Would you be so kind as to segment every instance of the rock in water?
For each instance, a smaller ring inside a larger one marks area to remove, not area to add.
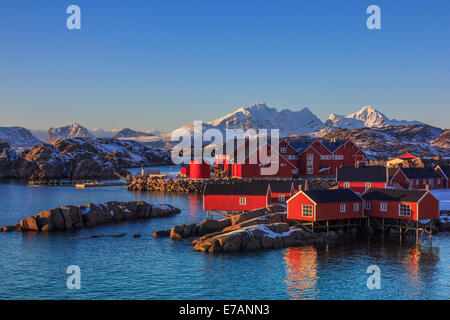
[[[0,231],[6,232],[15,231],[34,231],[49,232],[59,230],[71,230],[86,227],[92,227],[97,225],[125,220],[168,217],[180,213],[179,209],[167,204],[161,205],[157,204],[153,206],[143,201],[133,202],[110,202],[103,204],[85,204],[78,206],[64,206],[43,211],[33,216],[21,220],[18,225],[2,227]]]

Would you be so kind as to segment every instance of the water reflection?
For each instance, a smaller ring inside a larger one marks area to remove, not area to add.
[[[317,288],[318,274],[317,276],[318,264],[318,260],[317,262],[318,254],[316,248],[309,246],[303,247],[295,247],[287,248],[284,258],[286,263],[286,276],[287,294],[293,299],[316,299],[319,292]]]

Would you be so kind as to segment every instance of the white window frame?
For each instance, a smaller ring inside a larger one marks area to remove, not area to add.
[[[246,197],[240,197],[239,200],[239,204],[242,205],[246,205]]]
[[[288,155],[288,159],[291,160],[296,160],[296,156],[294,155]]]
[[[285,195],[278,195],[278,202],[285,202],[286,198],[285,200]]]
[[[365,204],[365,209],[370,210],[371,208],[371,203],[368,201],[366,201]]]
[[[423,179],[423,184],[426,185],[427,184],[427,180],[426,182],[427,179]]]
[[[311,205],[307,205],[303,204],[302,207],[302,217],[313,217],[313,206]],[[306,212],[309,214],[305,215],[305,213]],[[308,210],[305,210],[306,209]]]
[[[307,154],[307,160],[313,160],[314,159],[314,155],[312,154]]]
[[[365,182],[365,188],[367,189],[371,188],[372,184],[371,186],[371,182]]]
[[[346,211],[346,204],[340,204],[340,211],[341,213],[345,213]]]
[[[282,167],[286,167],[288,165],[285,163],[280,163],[281,168]]]
[[[385,212],[387,211],[387,203],[381,202],[380,205],[380,211]]]
[[[344,188],[349,189],[350,187],[350,182],[344,182]]]
[[[399,216],[404,217],[411,217],[411,206],[410,204],[406,204],[400,203],[399,206]],[[406,210],[404,210],[404,208],[409,208]],[[409,214],[404,214],[406,212]]]
[[[285,147],[281,147],[280,149],[280,153],[284,154],[285,153],[287,152],[287,148]]]
[[[353,211],[355,212],[359,212],[359,203],[354,203],[353,206]]]

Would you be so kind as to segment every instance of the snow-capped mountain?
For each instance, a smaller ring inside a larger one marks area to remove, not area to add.
[[[357,112],[345,116],[332,113],[326,121],[323,129],[313,135],[322,136],[338,128],[350,129],[367,128],[379,128],[387,126],[402,126],[414,124],[424,124],[418,121],[413,121],[390,119],[384,114],[369,106],[365,106]]]
[[[207,124],[211,125],[223,131],[227,129],[280,129],[280,136],[292,134],[303,134],[316,131],[322,129],[324,125],[321,120],[316,117],[307,107],[299,111],[293,111],[286,109],[278,111],[274,108],[270,108],[264,103],[259,103],[251,106],[240,108],[234,112],[225,116],[209,122]]]
[[[61,139],[70,138],[94,138],[96,137],[87,130],[87,129],[76,123],[67,126],[58,128],[50,128],[48,131],[46,142],[50,143],[57,141]]]
[[[274,108],[270,108],[264,103],[260,103],[247,107],[242,107],[233,112],[215,120],[206,123],[223,131],[227,129],[280,129],[280,136],[292,134],[303,134],[316,131],[322,129],[324,125],[321,120],[316,117],[307,107],[299,111],[293,111],[286,109],[278,111]]]
[[[112,138],[114,139],[127,138],[139,137],[148,136],[154,136],[155,134],[150,133],[141,131],[137,131],[127,128],[123,129],[122,129],[115,134]]]
[[[0,139],[5,141],[13,148],[28,148],[34,145],[43,143],[38,139],[27,129],[22,127],[15,126],[13,127],[0,127]]]
[[[396,154],[400,154],[408,152],[418,156],[433,156],[438,155],[445,156],[449,156],[448,132],[440,128],[433,127],[425,124],[412,124],[404,126],[387,126],[371,128],[367,127],[352,129],[338,128],[323,135],[322,138],[327,139],[350,139],[359,145],[364,151],[368,155],[373,158],[388,158]]]
[[[117,128],[108,130],[109,129],[105,129],[95,128],[90,130],[89,130],[95,137],[100,138],[111,138],[118,133],[121,129]]]

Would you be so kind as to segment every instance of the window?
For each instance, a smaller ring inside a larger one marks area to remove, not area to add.
[[[280,166],[282,167],[286,167],[287,166],[286,163],[281,163]]]
[[[281,153],[286,153],[287,152],[287,148],[285,147],[281,147],[280,150]]]
[[[334,160],[343,160],[343,155],[333,155],[332,158]]]
[[[371,182],[366,182],[365,185],[366,190],[367,189],[371,188]]]
[[[365,202],[365,209],[370,210],[371,207],[370,202],[366,201],[368,202]]]
[[[313,215],[313,206],[311,205],[302,205],[302,216],[305,217],[312,217]]]
[[[416,185],[419,185],[419,179],[416,179],[415,182]]]
[[[387,203],[380,203],[380,211],[387,211]]]
[[[346,212],[346,204],[340,204],[340,212]]]
[[[321,160],[331,160],[331,156],[329,155],[321,155]]]
[[[426,179],[423,179],[423,183],[425,186],[426,183]]]
[[[348,188],[346,189],[350,188],[350,183],[348,182],[344,182],[344,188]]]
[[[246,205],[246,198],[244,197],[240,197],[239,200],[239,204],[242,205]]]
[[[280,202],[284,202],[285,200],[285,195],[278,195],[278,201]]]
[[[353,211],[358,212],[359,210],[359,203],[354,203],[353,206]]]
[[[313,154],[308,154],[307,157],[307,174],[313,174]]]
[[[399,204],[399,216],[411,216],[411,209],[410,205],[404,204]]]
[[[296,158],[296,156],[294,155],[289,155],[288,158],[290,160],[295,160]]]

